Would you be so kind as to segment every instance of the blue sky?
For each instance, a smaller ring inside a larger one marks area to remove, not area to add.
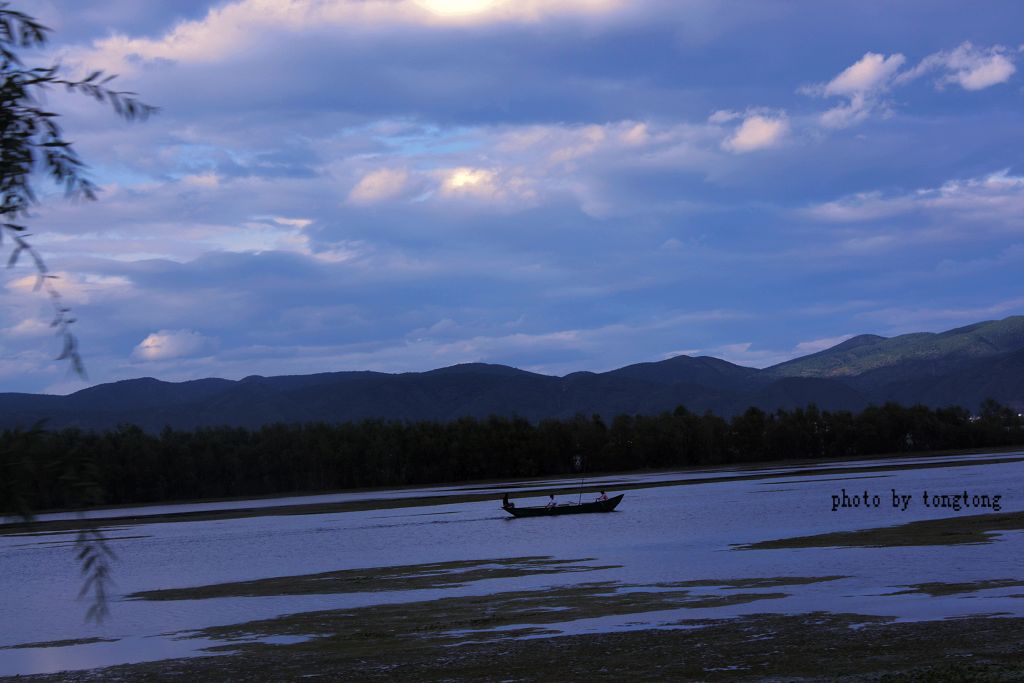
[[[935,331],[1024,312],[1019,273],[1024,262],[1024,77],[1024,6],[1019,3],[651,0],[307,0],[165,1],[24,0],[15,4],[55,29],[50,46],[27,57],[32,64],[59,60],[71,75],[102,68],[162,111],[147,123],[126,124],[92,101],[55,92],[49,100],[103,192],[98,203],[73,203],[47,187],[29,225],[72,308],[91,384],[148,375],[170,380],[348,370],[417,371],[470,361],[502,363],[550,374],[613,368],[687,353],[761,367],[824,348],[853,335]],[[65,393],[87,385],[53,359],[60,349],[26,263],[7,272],[0,315],[0,390]]]

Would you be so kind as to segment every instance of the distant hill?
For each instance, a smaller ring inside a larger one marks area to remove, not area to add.
[[[1024,316],[1015,316],[998,321],[987,321],[939,333],[916,333],[887,338],[874,335],[860,335],[826,350],[779,364],[764,371],[772,377],[854,377],[880,370],[898,373],[901,365],[915,368],[911,375],[926,369],[934,373],[940,373],[964,366],[973,360],[1024,349]],[[876,383],[883,383],[889,378],[880,376]]]
[[[932,406],[960,405],[973,410],[987,397],[1024,411],[1024,316],[988,321],[940,333],[916,333],[891,338],[861,334],[831,348],[761,370],[739,366],[717,358],[680,356],[659,362],[641,363],[602,373],[578,372],[562,377],[547,376],[501,365],[470,363],[419,373],[342,372],[272,377],[250,376],[241,380],[209,379],[176,383],[143,378],[95,386],[67,396],[0,393],[0,428],[27,427],[43,419],[48,429],[73,427],[96,430],[132,423],[154,433],[167,426],[184,429],[224,425],[252,428],[275,422],[350,421],[369,419],[450,421],[466,416],[517,415],[532,421],[595,414],[608,418],[621,414],[652,414],[682,406],[694,412],[711,411],[727,417],[755,406],[771,411],[815,404],[823,410],[857,410],[887,401]]]

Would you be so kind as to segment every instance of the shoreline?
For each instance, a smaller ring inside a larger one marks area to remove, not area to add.
[[[269,494],[210,498],[173,499],[160,501],[139,502],[87,507],[51,508],[34,511],[35,515],[73,513],[164,505],[184,505],[274,500],[284,498],[322,496],[391,491],[412,491],[417,489],[468,486],[484,487],[490,484],[524,484],[561,478],[572,478],[576,473],[565,473],[556,475],[509,479],[487,478],[432,482],[387,486],[341,489],[293,491]],[[587,473],[588,478],[597,478],[678,472],[733,471],[748,469],[762,469],[767,466],[777,466],[781,467],[870,460],[907,459],[969,455],[1020,453],[1024,456],[1024,443],[1019,445],[983,448],[901,452],[892,452],[834,458],[828,457],[803,459],[797,458],[703,465],[696,465],[679,468],[663,468],[599,471]]]
[[[508,490],[535,482],[551,482],[551,477],[509,481],[489,480],[392,488],[357,489],[340,492],[305,494],[311,497],[316,496],[398,491],[414,491],[421,488],[443,488],[447,486],[486,486],[490,484],[505,484],[489,492],[445,494],[404,498],[372,498],[354,501],[303,503],[275,506],[246,507],[119,516],[0,523],[0,535],[49,533],[90,528],[188,521],[204,521],[301,514],[324,514],[382,509],[432,506],[493,500],[498,504],[500,500],[499,488]],[[1006,455],[1020,455],[1016,460],[1024,460],[1024,449],[1010,448],[912,454],[893,454],[835,460],[829,459],[772,461],[767,465],[789,469],[783,472],[744,475],[744,471],[764,469],[765,463],[746,463],[736,466],[637,471],[593,474],[593,478],[679,473],[681,478],[649,482],[623,483],[614,487],[604,482],[583,487],[584,494],[596,493],[601,487],[620,491],[792,476],[890,471],[896,469],[923,469],[979,465],[1015,461]],[[970,455],[993,455],[992,460],[912,462],[892,465],[886,461],[943,458]],[[62,513],[100,511],[203,503],[158,503],[69,511]],[[204,501],[208,503],[259,501],[303,497],[294,493],[278,496]],[[529,497],[541,498],[550,494],[565,495],[565,486],[550,486],[529,491]],[[735,476],[713,476],[693,479],[684,475],[698,472],[735,472]]]

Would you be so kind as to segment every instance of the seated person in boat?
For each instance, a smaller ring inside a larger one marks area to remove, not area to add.
[[[515,507],[514,503],[510,501],[508,494],[509,493],[505,493],[503,497],[502,507],[506,509]]]
[[[608,496],[606,494],[604,490],[600,491],[600,495],[597,497],[595,502],[601,502],[606,501],[608,500]]]
[[[549,500],[546,505],[546,507],[551,508],[556,507],[557,505],[555,498],[553,494],[549,494]]]

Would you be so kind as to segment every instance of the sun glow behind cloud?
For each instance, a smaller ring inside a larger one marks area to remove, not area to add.
[[[451,171],[444,180],[443,187],[447,192],[471,191],[477,188],[493,185],[495,177],[494,172],[484,169],[469,168],[463,167]]]
[[[421,7],[442,20],[479,22],[496,21],[520,21],[536,22],[552,16],[577,15],[581,16],[606,14],[629,4],[623,0],[411,0],[415,5]],[[650,4],[647,0],[630,0],[635,5],[645,5]]]
[[[307,31],[344,33],[400,27],[438,28],[448,25],[469,25],[495,23],[534,23],[553,18],[568,17],[582,18],[608,16],[629,5],[628,0],[335,0],[328,2],[321,0],[238,0],[211,8],[203,18],[179,23],[159,37],[135,37],[116,32],[95,40],[88,49],[82,46],[62,52],[63,61],[80,69],[103,69],[124,74],[137,73],[145,64],[192,63],[213,63],[232,59],[244,51],[256,48],[263,37],[284,31],[299,35]],[[652,0],[629,0],[635,6],[649,6]]]
[[[456,15],[475,14],[485,12],[500,4],[500,0],[415,0],[418,4],[430,11],[442,15]]]

